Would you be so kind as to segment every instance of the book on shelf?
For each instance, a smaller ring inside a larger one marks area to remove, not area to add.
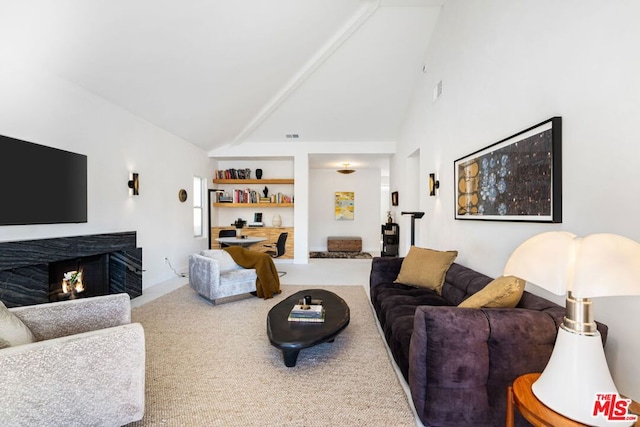
[[[251,171],[249,168],[239,169],[232,168],[225,170],[215,170],[214,174],[217,179],[251,179]]]

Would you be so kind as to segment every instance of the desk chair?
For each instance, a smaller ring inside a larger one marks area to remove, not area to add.
[[[235,230],[223,229],[219,231],[219,233],[218,237],[234,237],[236,236],[236,232]],[[221,243],[219,244],[220,248],[228,247],[230,245],[223,243]]]
[[[285,246],[288,235],[288,232],[284,232],[279,235],[276,245],[272,244],[267,244],[262,246],[264,246],[272,249],[271,250],[264,251],[273,258],[277,258],[285,254],[286,250],[286,246]],[[277,271],[280,277],[284,276],[287,273],[283,271]]]
[[[288,235],[288,232],[284,232],[279,235],[276,244],[267,244],[263,246],[267,247],[272,249],[264,252],[268,254],[273,258],[277,258],[285,254],[286,250],[286,246],[285,246]]]

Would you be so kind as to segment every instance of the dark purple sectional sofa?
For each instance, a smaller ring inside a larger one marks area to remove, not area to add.
[[[403,258],[373,258],[370,279],[371,299],[390,351],[408,384],[417,413],[425,426],[505,426],[507,387],[521,374],[543,371],[551,354],[559,325],[564,315],[564,308],[554,303],[525,291],[517,308],[468,309],[455,307],[462,301],[488,284],[492,278],[455,263],[448,269],[441,297],[431,290],[393,283],[399,273]],[[598,324],[602,337],[606,340],[607,326]],[[526,421],[516,414],[516,425],[527,426]]]

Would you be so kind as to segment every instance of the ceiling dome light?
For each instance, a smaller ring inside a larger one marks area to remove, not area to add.
[[[344,163],[344,169],[338,169],[337,172],[341,174],[350,174],[355,172],[355,170],[353,169],[348,169],[349,163]]]

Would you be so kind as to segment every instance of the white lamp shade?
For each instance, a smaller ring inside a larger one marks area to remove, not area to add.
[[[575,298],[588,298],[606,296],[640,295],[640,244],[632,240],[618,235],[602,233],[590,235],[582,239],[576,259],[570,289]]]
[[[514,275],[558,295],[563,295],[569,290],[575,298],[588,298],[606,296],[640,295],[640,244],[622,236],[607,233],[595,234],[580,238],[569,232],[547,232],[535,236],[522,243],[513,253],[505,265],[504,275]]]
[[[571,269],[569,255],[572,251],[575,235],[568,232],[547,232],[532,237],[517,247],[508,260],[504,269],[503,275],[513,275],[543,288],[557,295],[564,295],[567,291],[567,272]]]

